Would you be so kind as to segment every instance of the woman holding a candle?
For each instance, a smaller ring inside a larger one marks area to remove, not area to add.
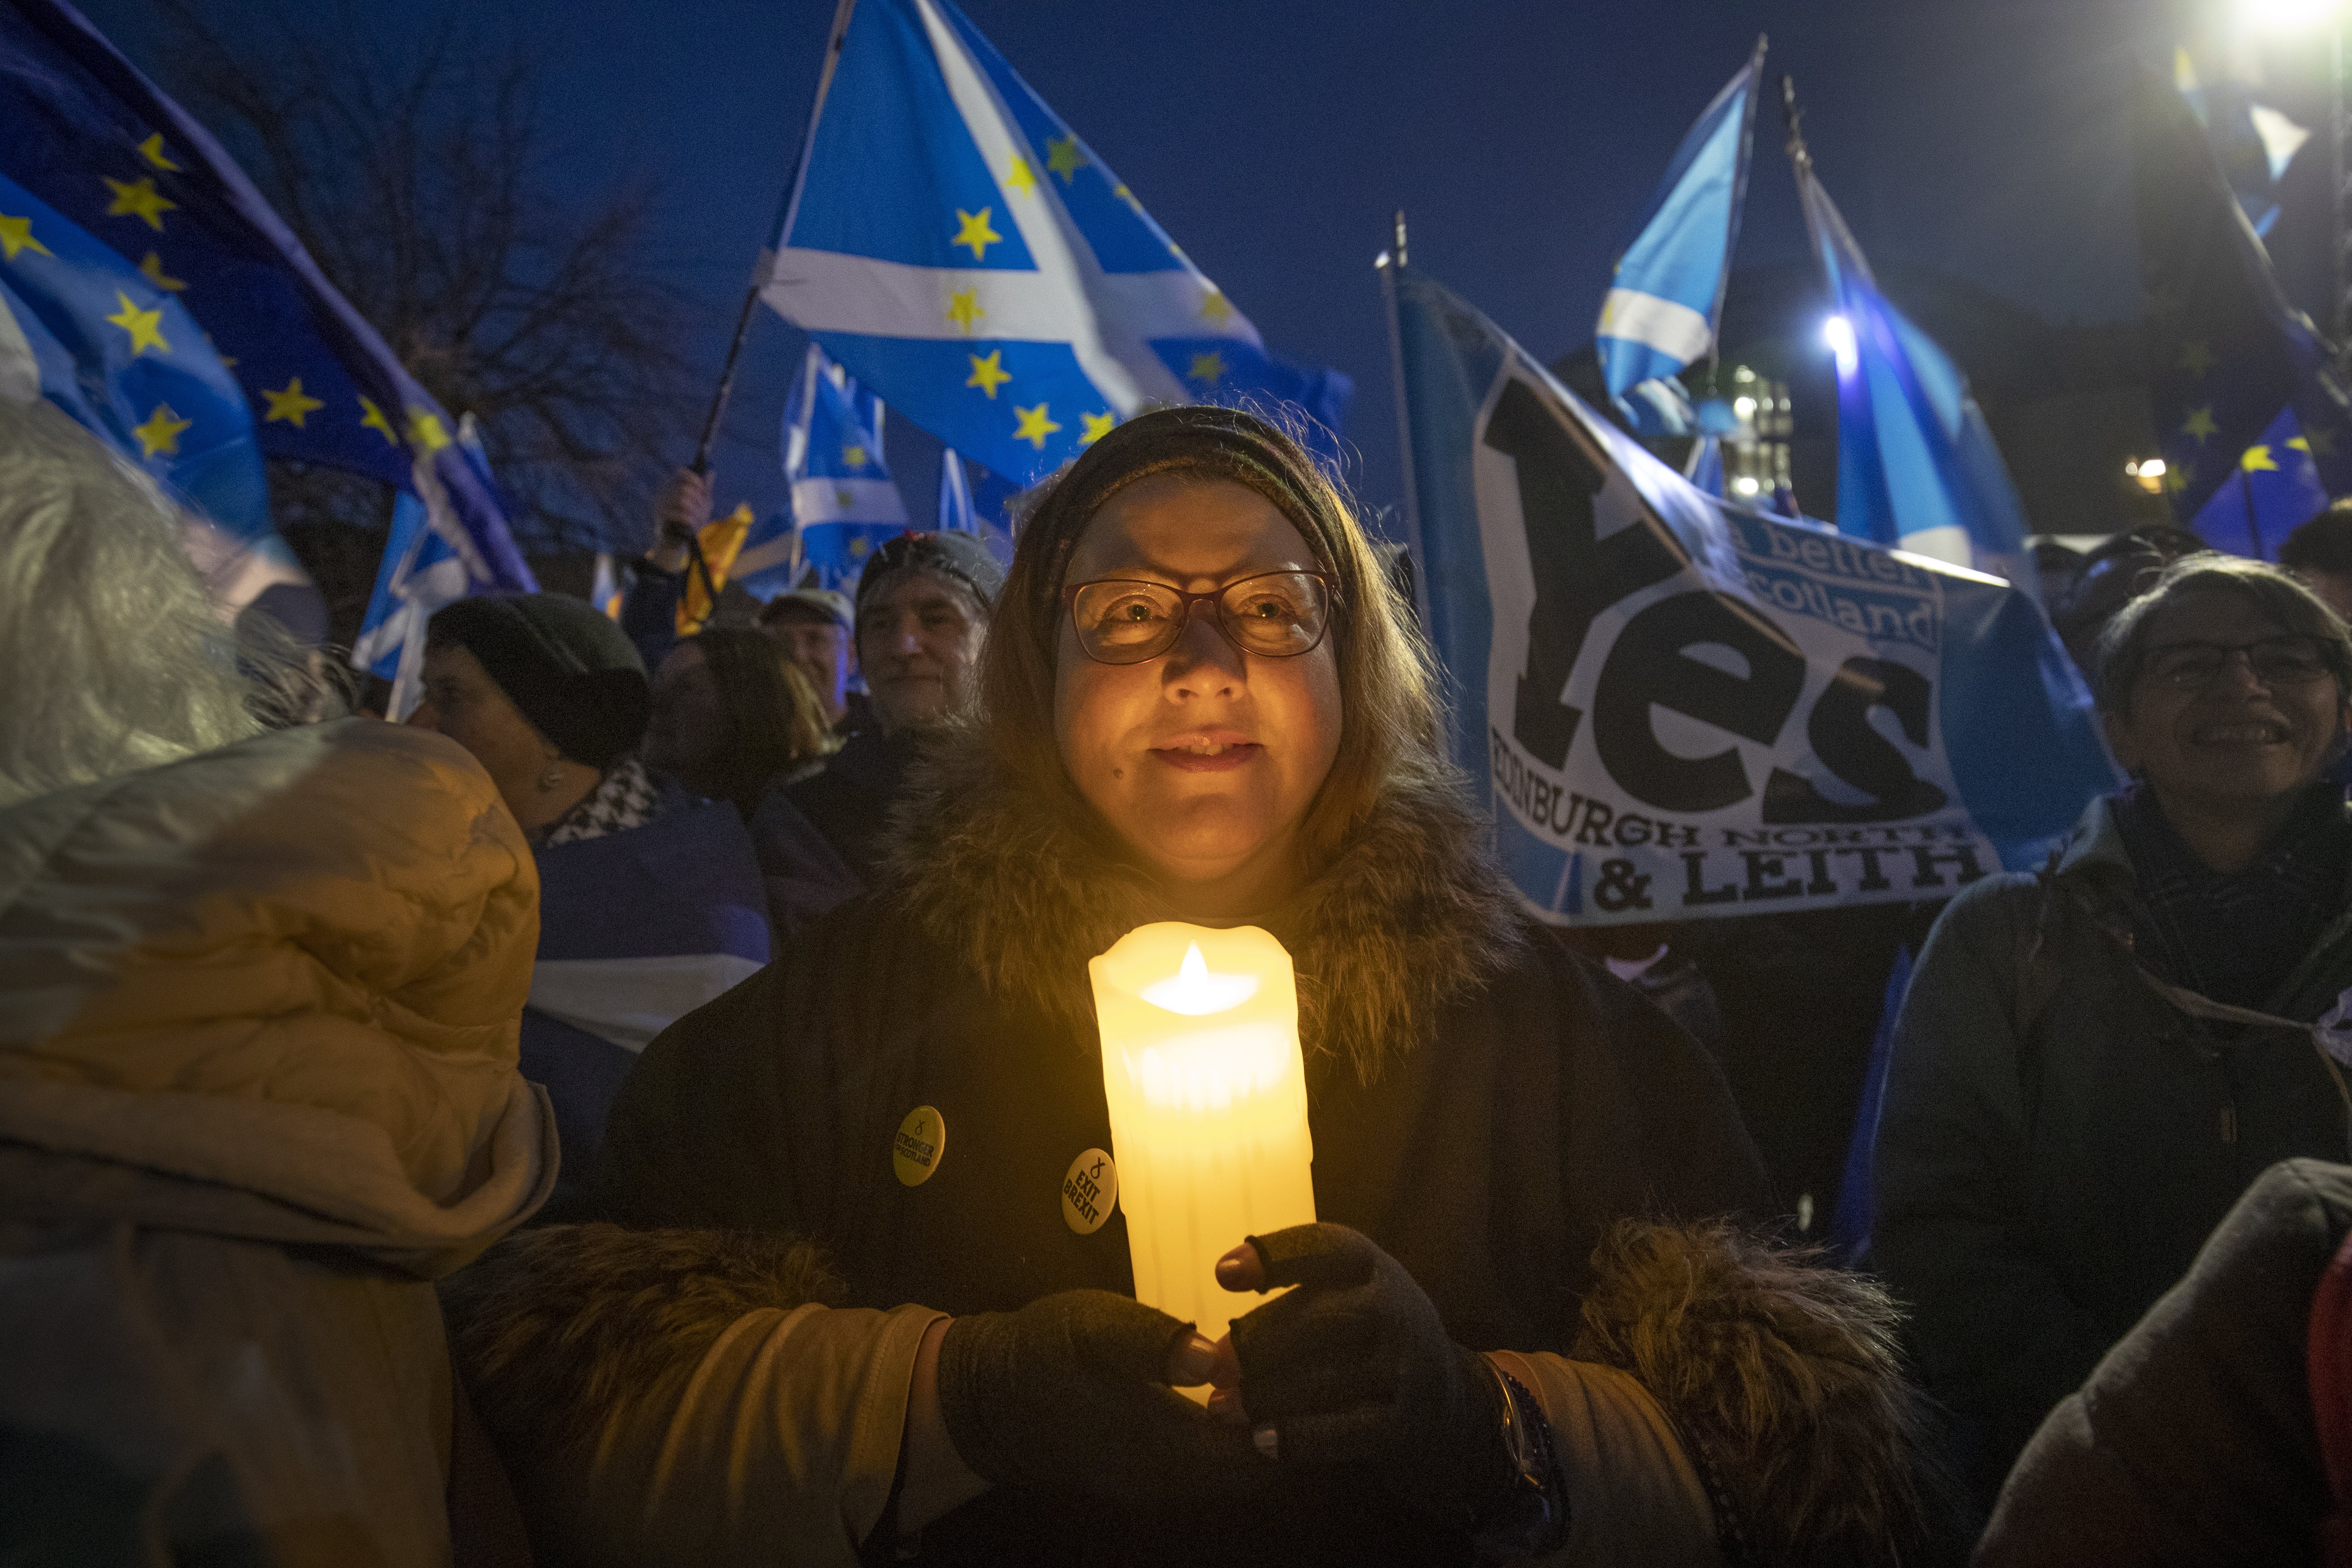
[[[1913,1398],[1892,1363],[1889,1309],[1867,1283],[1779,1257],[1716,1217],[1765,1208],[1762,1174],[1714,1064],[1665,1017],[1523,916],[1486,857],[1484,822],[1446,761],[1428,658],[1347,506],[1296,443],[1248,414],[1195,406],[1143,415],[1099,439],[1034,506],[989,631],[981,709],[900,821],[889,883],[819,921],[771,968],[655,1041],[624,1091],[609,1133],[605,1212],[638,1231],[555,1228],[490,1261],[451,1292],[471,1373],[549,1548],[599,1560],[847,1562],[894,1549],[926,1562],[1715,1562],[1730,1553],[1895,1562],[1926,1530]],[[1206,1411],[1165,1386],[1216,1382]],[[1162,951],[1160,921],[1202,928]]]

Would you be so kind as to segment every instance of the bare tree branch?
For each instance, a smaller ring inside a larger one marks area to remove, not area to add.
[[[643,547],[650,491],[688,434],[698,386],[683,344],[699,312],[645,258],[654,194],[644,181],[618,181],[590,194],[554,185],[539,105],[540,62],[523,43],[447,0],[419,38],[386,39],[370,15],[347,0],[296,9],[264,0],[230,37],[205,19],[204,0],[154,0],[171,40],[163,56],[173,91],[229,145],[326,274],[383,335],[409,370],[453,415],[474,414],[501,486],[517,500],[516,532],[529,552]],[[313,522],[349,507],[355,525],[381,528],[384,507],[310,471],[274,467],[282,525]]]

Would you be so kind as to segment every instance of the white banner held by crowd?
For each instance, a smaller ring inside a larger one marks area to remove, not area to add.
[[[1558,924],[1625,923],[1941,898],[1991,871],[2035,864],[2114,777],[2082,684],[2034,602],[2000,579],[1715,501],[1597,416],[1482,317],[1435,284],[1407,272],[1393,276],[1426,616],[1454,698],[1457,759],[1491,793],[1499,856],[1529,909]]]

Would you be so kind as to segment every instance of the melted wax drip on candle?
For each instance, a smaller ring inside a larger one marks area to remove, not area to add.
[[[1211,973],[1197,942],[1190,944],[1176,976],[1142,987],[1141,994],[1146,1001],[1162,1009],[1185,1016],[1201,1016],[1227,1011],[1253,996],[1260,986],[1255,975]]]

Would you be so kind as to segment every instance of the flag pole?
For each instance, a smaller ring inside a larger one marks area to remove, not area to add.
[[[739,359],[769,269],[772,252],[764,247],[740,308],[718,384],[703,426],[691,468],[698,474],[710,471],[710,455],[732,391]],[[804,178],[810,146],[841,52],[856,0],[838,0],[808,121],[804,127],[774,233],[779,247],[788,230]]]
[[[1401,207],[1393,216],[1391,248],[1381,253],[1373,264],[1381,279],[1386,311],[1400,447],[1408,548],[1413,559],[1414,611],[1425,634],[1429,628],[1431,585],[1428,582],[1412,450],[1402,349],[1397,277],[1408,258],[1406,215]]]

